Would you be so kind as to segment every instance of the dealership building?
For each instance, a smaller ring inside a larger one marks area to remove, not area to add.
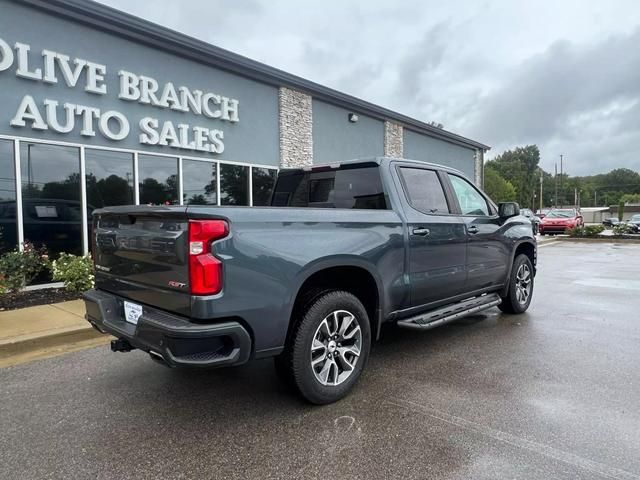
[[[87,224],[93,209],[111,205],[134,204],[158,204],[267,205],[278,169],[375,156],[402,157],[448,165],[462,171],[478,184],[482,183],[483,156],[488,146],[257,62],[102,5],[84,0],[0,0],[0,219],[2,252],[26,241],[45,244],[51,252],[88,253],[90,246]]]

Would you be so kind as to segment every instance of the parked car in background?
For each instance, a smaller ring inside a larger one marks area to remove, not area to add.
[[[633,229],[634,233],[639,233],[640,231],[640,214],[636,214],[631,217],[631,219],[627,221],[627,225],[631,227]]]
[[[222,367],[241,364],[256,358],[275,357],[276,371],[309,401],[320,405],[340,399],[353,387],[365,366],[372,341],[378,338],[384,321],[409,329],[426,330],[496,305],[507,313],[522,313],[529,307],[533,291],[537,249],[530,221],[520,215],[517,203],[495,204],[457,170],[420,162],[381,158],[279,171],[270,207],[166,206],[109,207],[94,211],[95,289],[84,293],[88,321],[98,330],[118,337],[111,342],[113,351],[140,349],[168,366]]]
[[[539,217],[534,214],[532,210],[525,208],[524,208],[520,210],[521,215],[525,216],[526,217],[530,220],[532,225],[533,233],[535,236],[539,231],[539,227],[541,220]]]
[[[557,234],[564,233],[569,229],[581,226],[584,224],[582,215],[580,214],[579,210],[571,208],[573,209],[553,209],[542,219],[539,227],[541,235],[550,234]]]
[[[551,209],[541,209],[543,210],[539,210],[536,212],[536,216],[541,220],[547,215],[550,210]]]
[[[602,221],[602,225],[606,227],[611,228],[620,223],[621,223],[618,217],[608,217],[610,218],[606,218]]]

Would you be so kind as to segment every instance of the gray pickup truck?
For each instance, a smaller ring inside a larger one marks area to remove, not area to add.
[[[256,358],[275,357],[276,371],[308,401],[322,405],[342,398],[355,385],[367,362],[372,340],[380,337],[382,323],[393,322],[402,327],[425,330],[496,305],[507,313],[523,313],[530,305],[535,275],[537,248],[530,221],[521,215],[515,202],[496,205],[459,172],[439,165],[400,159],[376,158],[279,171],[270,207],[148,206],[112,207],[94,211],[92,238],[96,273],[95,289],[84,293],[88,321],[98,330],[115,336],[111,346],[113,351],[143,350],[165,365],[211,367],[239,365]]]

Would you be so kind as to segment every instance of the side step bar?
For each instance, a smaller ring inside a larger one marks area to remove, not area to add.
[[[435,310],[412,317],[398,321],[397,324],[402,327],[422,330],[426,330],[448,323],[464,316],[484,310],[500,304],[501,300],[498,294],[493,293],[470,299],[457,303],[448,305]]]

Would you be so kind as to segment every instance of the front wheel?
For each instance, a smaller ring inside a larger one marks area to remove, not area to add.
[[[307,308],[302,317],[296,325],[284,352],[277,360],[279,372],[308,401],[315,404],[325,404],[334,402],[346,396],[358,380],[366,364],[370,350],[371,334],[368,315],[364,307],[357,297],[345,291],[333,291],[321,295]]]
[[[522,313],[527,310],[531,302],[534,284],[533,266],[528,256],[524,254],[520,254],[515,258],[511,273],[507,295],[502,298],[502,302],[498,307],[504,312],[517,314]]]

